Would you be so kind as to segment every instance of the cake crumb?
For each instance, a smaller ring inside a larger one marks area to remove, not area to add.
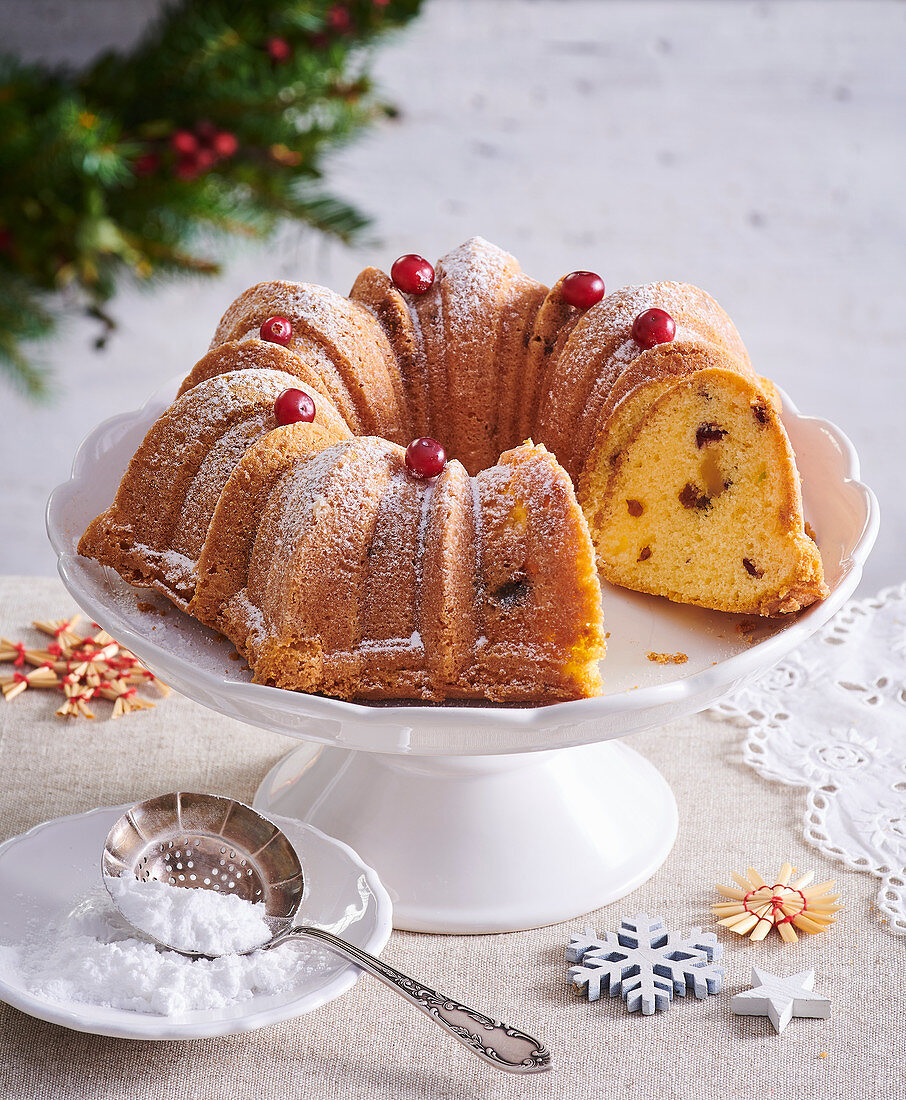
[[[734,627],[737,633],[745,637],[751,634],[757,629],[759,624],[756,621],[743,619]]]
[[[155,613],[162,616],[166,616],[167,613],[165,609],[159,607],[153,603],[141,600],[137,600],[136,603],[137,608],[140,612],[147,613]]]
[[[234,651],[229,654],[229,659],[234,662],[242,659],[238,651]]]
[[[683,652],[679,652],[671,654],[667,653],[650,652],[646,655],[648,660],[660,664],[682,664],[687,662],[688,658],[687,654]]]
[[[823,1051],[819,1053],[819,1057],[823,1059],[828,1057],[828,1053],[827,1051]]]

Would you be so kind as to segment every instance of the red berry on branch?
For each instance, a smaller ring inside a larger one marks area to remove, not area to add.
[[[153,174],[160,166],[160,157],[155,153],[149,151],[138,156],[132,163],[133,174],[139,177],[144,177]]]
[[[196,153],[199,147],[199,143],[195,134],[187,130],[176,130],[171,136],[170,142],[173,149],[180,155],[185,157]]]
[[[202,148],[194,155],[194,161],[198,174],[207,171],[215,164],[217,158],[214,152],[210,149]]]
[[[178,179],[186,181],[196,179],[200,173],[195,157],[181,157],[177,162],[174,168],[174,174]]]
[[[434,477],[441,473],[446,464],[446,457],[445,450],[439,442],[429,437],[421,437],[411,442],[406,449],[405,462],[408,469],[413,476],[426,479]]]
[[[416,254],[405,254],[397,259],[391,267],[391,279],[398,289],[406,293],[421,294],[427,292],[433,284],[435,276],[434,268],[427,260]]]
[[[670,314],[660,308],[651,308],[638,315],[633,322],[632,331],[632,336],[636,343],[646,350],[654,347],[659,344],[673,342],[676,330],[676,325]]]
[[[222,131],[213,136],[212,145],[214,151],[219,157],[228,158],[234,156],[238,149],[238,141],[234,134],[226,131]]]
[[[263,340],[276,343],[286,347],[292,339],[292,326],[289,320],[280,316],[273,316],[264,321],[260,328],[260,335]]]
[[[352,18],[349,11],[341,4],[335,4],[327,11],[327,22],[329,27],[334,31],[340,33],[345,33],[352,29]]]
[[[605,284],[599,275],[589,271],[579,270],[571,273],[564,277],[561,286],[561,295],[567,304],[582,310],[586,310],[597,304],[605,295]]]
[[[278,425],[283,426],[300,422],[310,423],[314,421],[316,413],[316,408],[313,399],[303,390],[291,388],[282,392],[277,398],[274,405],[274,413]]]
[[[291,56],[293,51],[291,45],[286,39],[279,37],[272,37],[267,40],[266,47],[268,54],[272,61],[279,63],[285,63]]]

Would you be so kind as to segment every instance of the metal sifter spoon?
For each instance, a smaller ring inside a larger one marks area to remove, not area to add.
[[[109,880],[127,872],[142,881],[157,880],[174,886],[233,893],[250,902],[264,902],[272,938],[259,949],[270,949],[297,935],[315,939],[388,985],[480,1058],[500,1069],[525,1074],[551,1069],[551,1055],[542,1043],[516,1028],[497,1021],[412,979],[388,964],[323,929],[295,924],[303,897],[304,871],[293,845],[278,827],[247,805],[221,796],[176,792],[136,804],[113,825],[106,839],[101,871],[115,905],[119,903],[109,888]],[[201,953],[179,951],[190,957],[201,957]]]

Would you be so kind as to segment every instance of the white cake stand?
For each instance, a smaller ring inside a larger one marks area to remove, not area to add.
[[[541,707],[361,705],[252,684],[228,642],[156,597],[127,585],[113,572],[77,555],[76,543],[90,520],[110,503],[126,464],[153,421],[174,398],[176,379],[139,410],[115,417],[91,431],[76,455],[71,479],[53,491],[46,520],[63,582],[81,607],[176,690],[223,714],[303,741],[266,776],[254,800],[256,808],[302,820],[348,843],[378,872],[393,898],[395,927],[419,931],[477,933],[524,929],[571,918],[626,895],[652,875],[670,852],[677,830],[676,804],[667,783],[653,765],[616,739],[698,711],[771,666],[825,623],[854,592],[878,528],[876,497],[858,479],[858,458],[848,439],[829,422],[801,416],[788,400],[783,414],[801,470],[806,513],[817,534],[831,595],[798,616],[763,623],[748,637],[736,630],[739,619],[605,586],[603,615],[611,638],[603,671],[608,695]],[[660,665],[646,659],[649,652],[686,652],[683,665]],[[139,603],[166,609],[166,616],[138,608]]]

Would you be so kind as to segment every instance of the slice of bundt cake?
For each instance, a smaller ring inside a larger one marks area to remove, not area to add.
[[[187,610],[199,620],[229,636],[234,632],[234,600],[246,588],[251,557],[261,516],[271,494],[278,483],[295,465],[328,447],[353,436],[343,424],[327,424],[317,418],[313,423],[299,422],[275,428],[253,443],[240,459],[223,488],[212,516],[197,564],[195,591]]]
[[[597,661],[604,651],[600,609],[600,588],[587,526],[566,472],[545,448],[527,443],[504,453],[496,465],[482,471],[475,479],[478,562],[477,628],[480,640],[470,679],[492,698],[510,699],[532,698],[540,681],[552,698],[596,694],[601,690]]]
[[[305,388],[295,376],[279,371],[263,369],[229,372],[204,380],[177,399],[150,429],[126,470],[112,506],[93,521],[80,540],[78,551],[116,569],[130,583],[162,592],[184,610],[194,596],[198,561],[221,492],[248,446],[277,427],[273,408],[277,397],[288,388]],[[331,441],[350,435],[341,417],[323,395],[307,390],[316,403],[316,423]]]
[[[500,463],[471,480],[459,462],[450,461],[436,480],[418,480],[407,469],[404,450],[379,438],[361,437],[334,445],[297,463],[273,488],[262,514],[249,564],[246,588],[234,596],[222,627],[249,661],[259,682],[347,698],[487,698],[500,701],[570,698],[600,692],[598,661],[604,651],[598,579],[587,529],[568,477],[546,450],[527,444],[502,456]],[[214,524],[204,554],[214,556]]]
[[[636,422],[618,452],[603,447],[587,464],[583,475],[584,499],[595,502],[588,515],[602,574],[614,583],[681,601],[769,616],[800,609],[826,594],[818,548],[804,532],[798,480],[777,474],[792,467],[793,457],[786,434],[779,428],[779,408],[770,393],[735,371],[716,366],[693,373],[661,394]]]

